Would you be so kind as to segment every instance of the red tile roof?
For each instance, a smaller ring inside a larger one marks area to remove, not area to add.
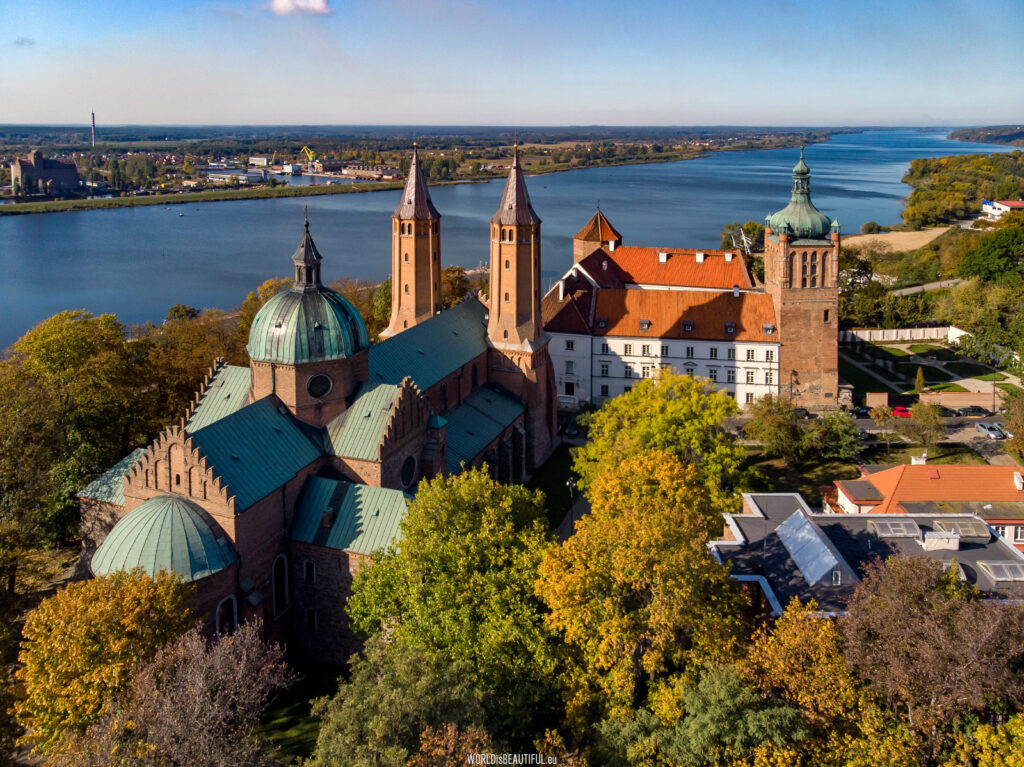
[[[776,324],[771,297],[764,293],[742,293],[735,298],[731,291],[719,292],[637,289],[603,289],[597,291],[593,334],[599,336],[625,336],[734,341],[778,342],[778,332],[764,333],[764,326]],[[683,321],[694,322],[693,332],[683,331]],[[727,332],[726,323],[735,323],[735,333]],[[647,330],[641,330],[641,320],[651,324]],[[601,327],[601,319],[606,320],[606,327]]]
[[[1015,466],[972,465],[942,464],[938,465],[902,465],[865,476],[883,494],[883,500],[871,509],[871,513],[907,513],[900,504],[926,501],[969,502],[973,501],[994,502],[1024,502],[1024,492],[1016,490],[1013,479],[1013,474],[1021,469]],[[842,485],[837,482],[838,490],[843,491]]]
[[[604,250],[598,250],[583,259],[580,264],[598,283],[603,283],[601,275],[608,272],[602,268],[602,262],[606,261],[616,267],[616,273],[625,282],[630,283],[727,290],[738,284],[743,290],[754,287],[749,273],[741,255],[730,251],[620,246],[610,253]],[[659,255],[663,252],[668,254],[665,263],[660,262]],[[698,262],[696,253],[704,253],[703,262]]]
[[[1024,209],[1024,201],[1018,200],[1019,201],[999,200],[998,203],[1006,206],[1012,208]]]
[[[573,236],[572,238],[589,242],[605,242],[614,241],[621,244],[622,237],[620,233],[614,228],[599,208],[594,215],[580,231]]]
[[[560,299],[557,287],[543,297],[541,306],[544,328],[550,332],[590,335],[590,309],[593,293],[589,290],[565,290],[564,298]]]

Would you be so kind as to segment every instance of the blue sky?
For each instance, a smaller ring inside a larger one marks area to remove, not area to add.
[[[968,125],[1024,122],[1024,4],[1018,0],[991,0],[985,3],[944,0],[813,2],[808,0],[586,1],[336,0],[223,0],[207,3],[183,0],[0,0],[0,123],[85,123],[92,108],[106,124],[249,124],[756,125]]]

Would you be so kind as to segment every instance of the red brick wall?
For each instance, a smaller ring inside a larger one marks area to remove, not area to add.
[[[368,380],[368,350],[363,349],[347,359],[308,363],[294,366],[257,362],[252,362],[253,379],[252,398],[258,400],[273,393],[299,418],[311,424],[322,426],[345,410],[346,403],[360,383]],[[323,398],[313,398],[308,392],[306,386],[310,378],[319,373],[326,374],[332,379],[333,387]]]

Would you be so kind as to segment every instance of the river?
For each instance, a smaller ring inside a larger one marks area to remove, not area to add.
[[[235,307],[264,279],[291,274],[290,259],[302,232],[303,207],[308,205],[312,233],[324,260],[324,279],[344,277],[383,279],[390,270],[390,219],[400,193],[393,191],[203,203],[1,217],[0,222],[0,349],[8,345],[39,320],[65,309],[83,308],[95,313],[112,312],[128,323],[162,320],[169,306],[179,302],[198,307]],[[552,281],[571,264],[571,236],[589,219],[598,203],[628,244],[717,248],[722,227],[732,221],[758,220],[787,204],[797,149],[717,152],[696,160],[578,170],[528,178],[528,186],[535,210],[542,219],[544,281]],[[897,223],[909,187],[900,182],[912,158],[1011,150],[1011,147],[946,140],[946,133],[902,129],[838,135],[806,150],[815,205],[839,220],[845,233],[856,233],[863,222]],[[505,179],[435,188],[431,196],[442,217],[442,258],[444,265],[476,266],[488,259],[488,221],[497,206]]]

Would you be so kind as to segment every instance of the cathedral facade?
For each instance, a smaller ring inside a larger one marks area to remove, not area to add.
[[[227,632],[243,620],[261,617],[268,635],[308,658],[342,664],[355,643],[343,610],[353,574],[377,551],[396,539],[409,499],[421,480],[485,464],[499,481],[518,482],[547,458],[556,443],[554,374],[540,314],[540,220],[531,206],[517,153],[498,209],[489,225],[492,280],[488,297],[471,295],[442,312],[440,223],[414,150],[407,183],[392,221],[392,316],[380,342],[371,345],[362,317],[344,298],[321,282],[322,258],[306,225],[292,262],[293,286],[269,300],[255,316],[247,343],[248,367],[217,364],[179,423],[166,428],[148,448],[136,450],[80,492],[84,549],[93,575],[140,567],[151,574],[165,568],[196,584],[196,606],[211,632]]]

